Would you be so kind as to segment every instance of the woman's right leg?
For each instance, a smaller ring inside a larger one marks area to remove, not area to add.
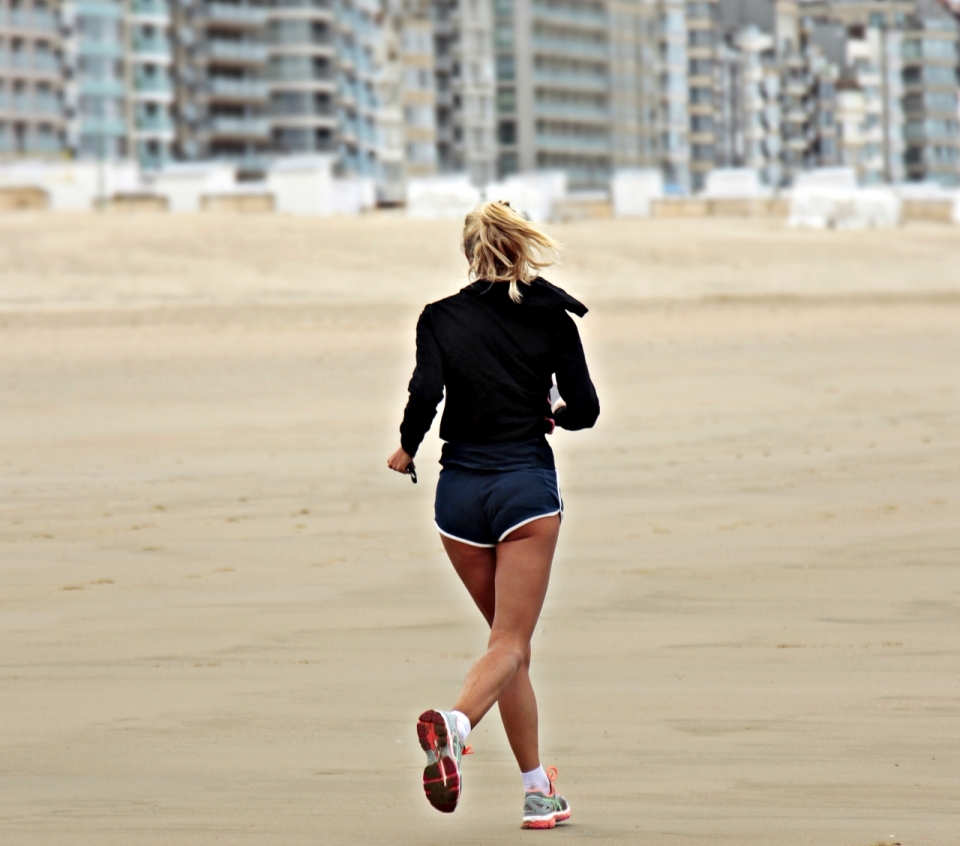
[[[478,604],[492,626],[487,652],[470,669],[454,709],[465,713],[472,725],[476,725],[489,708],[506,694],[505,728],[521,769],[526,772],[539,766],[536,717],[536,702],[528,675],[530,642],[545,596],[560,523],[559,517],[548,517],[537,520],[518,529],[496,547],[496,564],[475,570],[468,565],[468,559],[479,560],[479,555],[465,554],[462,568],[454,564],[471,593],[480,596]],[[488,614],[491,591],[493,595],[494,610],[492,622]],[[516,681],[516,690],[506,690]]]

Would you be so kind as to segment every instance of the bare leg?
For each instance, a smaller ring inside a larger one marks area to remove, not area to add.
[[[441,538],[455,568],[491,627],[487,653],[470,669],[455,708],[466,714],[475,726],[498,699],[507,736],[522,772],[539,767],[537,704],[529,676],[530,642],[544,599],[559,529],[559,517],[538,519],[518,529],[494,550],[471,547],[446,538]]]
[[[529,674],[531,653],[528,647],[523,663],[508,685],[500,694],[498,705],[506,735],[522,772],[528,772],[540,766],[538,744],[538,713],[536,700]],[[492,625],[495,609],[495,586],[496,554],[493,548],[478,548],[441,536],[441,540],[456,571],[488,624]]]

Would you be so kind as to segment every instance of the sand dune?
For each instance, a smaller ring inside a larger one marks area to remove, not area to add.
[[[422,797],[414,719],[423,707],[447,707],[485,636],[430,527],[439,441],[431,433],[419,458],[420,486],[386,472],[412,361],[413,324],[420,305],[463,284],[456,225],[381,216],[361,220],[301,221],[275,217],[6,215],[0,219],[0,838],[3,844],[493,844],[543,837],[586,843],[863,846],[878,843],[955,846],[960,823],[960,577],[960,240],[948,227],[909,227],[894,233],[804,233],[747,221],[595,222],[555,227],[568,252],[552,277],[592,306],[581,327],[604,407],[597,429],[555,438],[567,510],[549,599],[534,646],[546,763],[556,764],[575,816],[563,834],[521,833],[519,780],[495,713],[476,729],[461,808],[450,818],[434,813]]]

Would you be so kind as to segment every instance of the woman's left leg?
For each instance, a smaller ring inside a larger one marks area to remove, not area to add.
[[[559,515],[536,520],[519,528],[496,546],[495,592],[495,609],[487,651],[469,671],[454,709],[465,714],[473,725],[477,724],[497,700],[527,660],[531,640],[545,597],[560,524]]]
[[[540,767],[538,737],[538,715],[536,698],[529,674],[531,654],[529,646],[521,667],[500,694],[498,705],[505,732],[521,772],[528,772]],[[496,606],[496,551],[492,548],[480,548],[457,541],[441,535],[441,540],[455,570],[488,624],[492,627]]]

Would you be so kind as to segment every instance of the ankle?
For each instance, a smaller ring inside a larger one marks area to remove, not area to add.
[[[463,712],[455,710],[451,712],[454,717],[457,731],[459,735],[461,743],[465,744],[468,736],[472,729],[471,721]]]
[[[530,771],[521,773],[525,792],[535,791],[539,791],[547,795],[551,794],[551,783],[541,764],[538,767]]]

